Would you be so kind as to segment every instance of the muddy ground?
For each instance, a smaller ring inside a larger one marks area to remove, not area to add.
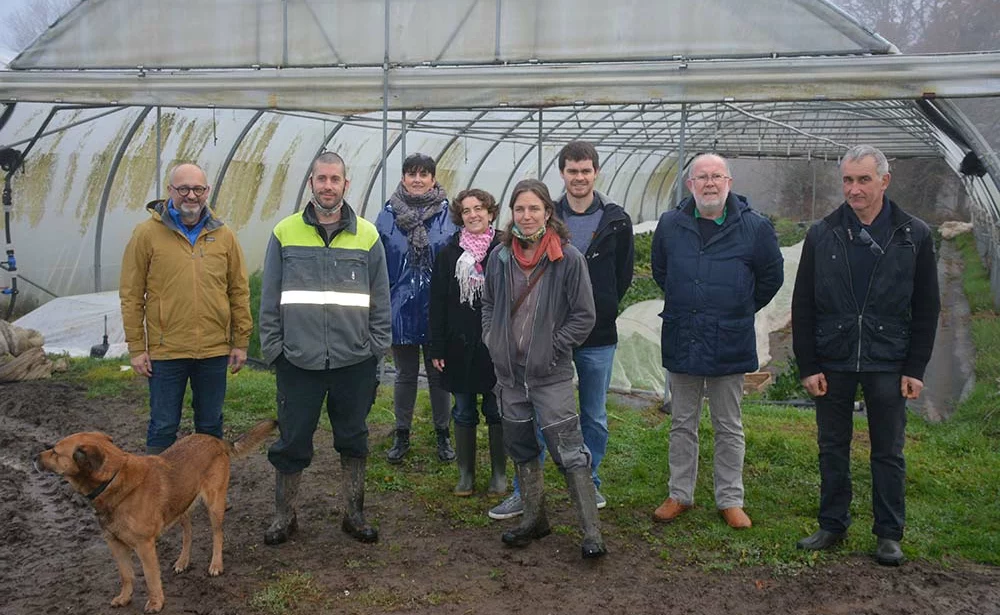
[[[259,612],[250,599],[283,572],[311,572],[314,590],[303,595],[295,613],[602,613],[919,614],[1000,614],[1000,569],[962,564],[948,568],[923,562],[909,563],[900,569],[880,568],[862,555],[787,576],[760,569],[738,568],[730,572],[712,572],[666,564],[649,544],[632,541],[610,523],[604,528],[612,554],[596,563],[580,560],[577,535],[558,532],[524,550],[505,549],[498,540],[500,523],[481,528],[457,527],[401,492],[370,494],[368,512],[381,527],[381,542],[362,546],[339,531],[340,500],[320,473],[339,474],[326,433],[318,434],[317,457],[303,483],[297,539],[276,549],[262,545],[262,533],[272,508],[272,472],[263,454],[234,463],[230,495],[233,507],[226,516],[225,573],[216,579],[206,575],[210,544],[207,519],[200,509],[194,514],[195,540],[192,569],[179,576],[169,570],[179,551],[179,530],[170,530],[160,542],[159,553],[167,602],[163,613],[230,614]],[[117,572],[89,504],[57,477],[34,472],[29,461],[44,445],[75,431],[97,428],[112,434],[117,442],[130,452],[142,449],[145,425],[142,388],[115,399],[88,400],[81,386],[56,380],[3,386],[0,397],[0,614],[13,615],[72,613],[140,613],[147,593],[140,577],[132,605],[115,611],[107,605],[118,590]],[[568,510],[555,510],[554,523],[573,524]],[[378,442],[388,434],[373,433]]]

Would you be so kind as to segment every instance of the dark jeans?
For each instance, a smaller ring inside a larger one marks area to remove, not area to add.
[[[196,359],[152,360],[152,376],[148,379],[150,398],[150,418],[147,434],[147,447],[169,447],[176,441],[184,396],[189,380],[191,385],[195,432],[222,438],[223,415],[222,408],[226,390],[226,372],[228,365],[228,354],[219,357]]]
[[[867,408],[871,454],[872,490],[874,522],[872,532],[879,537],[897,540],[902,538],[905,519],[905,463],[903,454],[906,420],[906,405],[900,389],[901,375],[897,373],[876,372],[868,373],[840,372],[825,372],[828,385],[827,395],[816,399],[816,406],[821,484],[819,518],[819,528],[836,533],[845,532],[851,522],[849,509],[852,497],[850,462],[850,448],[853,431],[853,407],[857,386],[861,385]]]
[[[325,398],[333,435],[334,449],[343,456],[361,458],[368,456],[368,437],[367,418],[375,398],[376,388],[377,360],[373,357],[354,365],[328,370],[304,370],[293,365],[282,356],[275,360],[277,388],[277,410],[280,433],[280,439],[269,448],[268,459],[281,474],[295,474],[308,467],[313,456],[313,438]]]
[[[488,425],[495,425],[500,424],[501,418],[496,396],[493,392],[481,393],[453,393],[455,403],[451,413],[456,425],[475,427],[479,424],[479,414],[477,410],[477,402],[480,395],[483,397],[480,405],[482,413]]]

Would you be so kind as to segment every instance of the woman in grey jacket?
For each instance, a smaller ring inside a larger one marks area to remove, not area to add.
[[[568,242],[568,229],[554,214],[554,204],[544,182],[528,179],[516,184],[511,200],[512,217],[502,244],[488,262],[483,300],[483,339],[489,349],[497,377],[505,445],[516,466],[524,502],[522,523],[502,535],[503,543],[520,548],[551,533],[544,506],[543,476],[536,436],[536,420],[555,463],[564,474],[583,532],[582,557],[595,558],[607,553],[598,523],[595,489],[590,474],[590,452],[584,444],[574,396],[572,350],[584,342],[595,324],[595,307],[587,266],[583,255]]]

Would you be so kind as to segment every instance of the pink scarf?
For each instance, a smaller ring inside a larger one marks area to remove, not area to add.
[[[460,291],[460,303],[467,303],[471,308],[481,296],[484,285],[484,274],[482,263],[495,235],[494,227],[489,227],[485,233],[473,234],[464,228],[460,231],[459,246],[465,250],[457,261],[455,275]]]

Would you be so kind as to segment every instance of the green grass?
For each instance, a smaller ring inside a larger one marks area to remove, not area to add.
[[[311,574],[298,572],[290,572],[277,575],[275,579],[268,583],[251,597],[250,606],[261,612],[278,615],[290,612],[316,612],[311,608],[322,601],[323,596],[321,591],[316,585]]]
[[[695,566],[704,570],[724,570],[744,566],[761,566],[786,574],[873,549],[869,450],[866,420],[856,418],[852,465],[854,480],[853,527],[844,548],[831,553],[807,553],[794,549],[795,541],[816,529],[819,483],[814,415],[809,411],[772,406],[755,396],[744,401],[747,450],[745,465],[746,503],[755,527],[735,534],[724,525],[714,508],[712,493],[712,433],[707,411],[701,416],[699,474],[695,495],[698,506],[670,525],[653,524],[650,513],[667,496],[669,419],[652,407],[641,409],[609,404],[611,440],[601,473],[609,506],[601,514],[609,543],[643,543],[658,552],[665,566]],[[947,565],[958,559],[1000,566],[1000,409],[1000,319],[992,307],[986,277],[973,247],[959,243],[967,262],[965,285],[973,306],[972,334],[979,353],[976,360],[977,387],[949,421],[935,424],[911,415],[907,431],[907,527],[903,547],[907,558],[933,561]],[[391,388],[382,387],[369,418],[372,433],[368,488],[387,497],[406,497],[431,519],[444,520],[455,528],[492,527],[483,512],[500,499],[483,495],[459,499],[450,493],[458,477],[455,465],[438,462],[427,392],[420,390],[412,433],[412,451],[400,466],[392,466],[384,460],[393,423]],[[230,378],[225,411],[228,432],[238,432],[258,419],[274,414],[274,377],[271,373],[246,370]],[[126,387],[144,387],[140,380],[119,372],[115,361],[76,360],[65,378],[86,381],[91,390],[117,395]],[[310,577],[296,573],[280,577],[254,598],[260,609],[289,600],[285,587],[299,588],[309,597]],[[546,462],[547,497],[554,511],[569,507],[564,481],[551,461]],[[488,468],[485,425],[480,426],[478,467]],[[398,605],[390,597],[373,592],[364,597],[373,604]],[[422,605],[449,601],[445,594],[424,596]],[[477,493],[485,493],[487,472],[478,472]],[[558,526],[557,531],[575,534],[573,526]]]

